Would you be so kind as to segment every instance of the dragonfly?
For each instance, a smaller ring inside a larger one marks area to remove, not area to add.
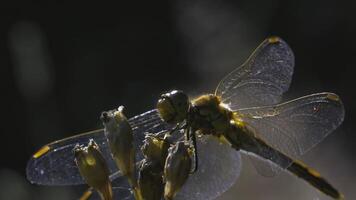
[[[304,180],[327,195],[335,199],[343,199],[343,195],[321,176],[318,172],[299,161],[300,157],[319,143],[342,123],[345,113],[342,102],[338,95],[327,92],[312,94],[281,103],[283,94],[288,91],[292,78],[294,67],[294,56],[292,50],[285,41],[275,36],[268,38],[261,43],[244,63],[222,79],[218,85],[214,94],[203,95],[194,99],[190,100],[184,92],[175,90],[162,95],[157,104],[157,108],[133,117],[128,120],[133,130],[135,148],[139,149],[142,145],[146,134],[161,133],[174,130],[178,127],[182,127],[188,139],[193,141],[195,149],[196,160],[195,173],[192,174],[174,199],[215,199],[230,188],[238,179],[241,168],[241,153],[248,156],[258,172],[263,176],[272,177],[283,171],[289,172]],[[133,199],[129,186],[113,161],[103,129],[98,129],[53,142],[44,146],[33,155],[28,162],[26,171],[28,180],[33,184],[57,186],[62,185],[76,185],[85,184],[74,161],[73,148],[77,145],[83,145],[92,139],[97,143],[108,165],[114,194],[123,199]],[[143,157],[141,152],[136,150],[136,159],[140,161]],[[98,196],[92,195],[91,198],[98,200]]]

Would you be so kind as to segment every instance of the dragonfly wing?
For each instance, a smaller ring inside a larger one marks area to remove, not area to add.
[[[302,97],[288,102],[273,106],[257,107],[237,110],[235,113],[245,122],[248,128],[255,132],[256,136],[261,138],[271,146],[276,149],[292,158],[298,158],[324,139],[328,135],[338,127],[342,122],[344,118],[344,108],[340,99],[336,94],[330,93],[319,93]],[[280,159],[272,156],[271,160],[279,166],[283,168],[287,167],[292,163],[284,163],[286,159]]]
[[[292,162],[291,160],[286,160],[285,157],[282,157],[271,152],[265,152],[265,148],[256,142],[255,144],[256,148],[254,153],[250,152],[242,151],[244,153],[248,155],[248,157],[258,173],[263,176],[268,177],[273,177],[277,175],[284,169],[290,166]],[[249,121],[244,119],[249,130],[253,131],[255,133],[255,137],[261,138],[265,141],[271,146],[277,149],[292,158],[296,158],[300,157],[300,153],[297,152],[298,146],[298,142],[292,137],[285,133],[279,128],[273,125],[269,125],[267,129],[256,129],[256,127],[247,122]],[[270,135],[268,135],[268,139],[260,134],[261,130],[266,132],[262,133],[273,133]],[[269,155],[269,160],[263,158],[261,155]],[[288,131],[287,129],[283,131]]]
[[[110,177],[110,179],[114,178],[115,180],[116,181],[111,184],[112,187],[113,199],[132,200],[134,200],[134,197],[132,193],[129,185],[127,181],[126,177],[120,176],[118,177],[114,175],[114,177]],[[89,188],[83,195],[80,199],[87,200],[87,199],[92,200],[101,200],[99,193],[92,188]]]
[[[230,188],[235,182],[239,175],[241,167],[240,153],[229,146],[225,144],[221,144],[217,139],[212,136],[202,136],[197,142],[199,160],[198,171],[190,176],[185,184],[178,193],[175,199],[178,200],[184,199],[185,200],[205,200],[214,199]]]
[[[130,199],[134,200],[134,197],[130,186],[126,177],[122,176],[121,176],[117,178],[116,177],[115,182],[112,182],[113,195],[114,199],[123,199],[127,200]]]
[[[35,154],[30,160],[27,165],[26,174],[27,172],[27,179],[32,183],[43,185],[70,185],[85,184],[74,161],[74,155],[72,151],[76,144],[87,144],[90,139],[94,139],[99,146],[106,160],[111,172],[113,173],[117,171],[116,165],[111,157],[106,138],[102,129],[93,131],[56,141],[45,146]],[[144,133],[148,131],[154,133],[162,131],[171,127],[161,121],[156,110],[152,110],[128,119],[133,129],[137,149],[141,145],[144,138]],[[137,151],[137,157],[142,157],[141,151]]]
[[[112,188],[113,192],[113,196],[114,198],[112,199],[121,200],[135,200],[134,196],[131,190],[126,188],[118,187],[114,187]],[[98,200],[100,200],[99,198]]]
[[[84,182],[74,161],[74,154],[72,150],[76,144],[87,145],[89,139],[94,139],[99,146],[105,158],[108,162],[108,165],[112,171],[113,162],[112,159],[109,159],[110,154],[106,153],[108,149],[105,136],[104,138],[103,129],[100,130],[92,131],[51,143],[43,147],[35,154],[31,158],[27,164],[26,172],[27,174],[27,179],[32,183],[43,185],[60,185],[83,184]],[[45,150],[41,156],[42,150]]]
[[[288,90],[291,82],[294,66],[294,56],[292,51],[288,45],[281,38],[275,37],[271,37],[262,42],[244,64],[233,71],[229,74],[221,81],[216,89],[215,94],[221,97],[223,103],[227,104],[233,110],[241,108],[245,108],[259,106],[263,106],[275,104],[280,102],[282,94]]]
[[[134,200],[134,197],[130,189],[119,187],[113,187],[112,189],[113,195],[113,199],[116,200]],[[93,195],[89,196],[91,197],[87,199],[89,200],[102,200],[100,196],[97,192],[94,192]]]
[[[273,177],[277,175],[282,171],[283,171],[283,168],[282,168],[276,164],[271,161],[264,159],[257,155],[250,152],[244,151],[240,151],[244,154],[247,155],[252,164],[255,168],[257,172],[261,175],[265,177]]]

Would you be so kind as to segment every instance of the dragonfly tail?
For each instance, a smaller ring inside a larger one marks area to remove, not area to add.
[[[306,166],[305,164],[299,161],[295,161],[287,168],[289,172],[290,172],[309,183],[310,184],[325,194],[328,195],[333,198],[339,200],[343,200],[344,196],[335,188],[329,183],[315,170]]]
[[[278,155],[278,159],[274,159],[275,164],[282,166],[286,163],[293,163],[287,167],[287,170],[298,177],[304,180],[319,190],[323,193],[335,199],[339,200],[343,200],[344,196],[321,176],[317,171],[313,169],[308,167],[300,161],[292,160],[291,158],[270,146],[262,140],[256,137],[255,137],[253,141],[250,146],[242,146],[244,150],[254,153],[268,160],[274,155]],[[261,148],[256,148],[257,145]]]

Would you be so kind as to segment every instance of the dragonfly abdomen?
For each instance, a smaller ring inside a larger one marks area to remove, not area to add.
[[[330,184],[315,170],[306,166],[306,165],[299,161],[294,160],[287,155],[274,148],[268,144],[263,140],[255,135],[242,121],[235,120],[230,129],[224,135],[231,145],[231,146],[237,150],[241,149],[248,152],[248,153],[252,153],[264,159],[268,160],[272,162],[281,168],[286,169],[293,174],[298,177],[304,180],[325,194],[330,196],[336,199],[343,199],[343,195],[340,193]]]
[[[343,195],[322,177],[321,176],[317,171],[311,168],[306,166],[306,165],[299,161],[295,161],[287,168],[289,172],[303,179],[313,186],[320,190],[322,192],[334,198],[339,200],[344,199]]]
[[[300,161],[294,160],[288,156],[270,146],[261,139],[255,137],[256,146],[245,150],[246,150],[255,154],[276,164],[282,168],[287,170],[294,175],[304,180],[320,191],[329,196],[335,199],[339,200],[344,199],[342,194],[335,188],[315,170],[307,166]]]
[[[320,173],[313,169],[307,166],[300,161],[291,159],[290,157],[275,149],[270,146],[260,139],[256,137],[256,140],[261,148],[256,153],[264,158],[269,160],[273,162],[282,168],[286,168],[289,172],[298,177],[304,180],[323,193],[332,197],[335,199],[343,199],[343,195],[326,180],[325,178],[321,177]]]

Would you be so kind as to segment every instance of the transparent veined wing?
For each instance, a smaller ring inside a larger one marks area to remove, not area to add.
[[[40,149],[29,161],[26,169],[27,179],[32,183],[43,185],[70,185],[85,184],[74,161],[74,155],[72,151],[76,144],[87,144],[90,139],[94,139],[99,146],[106,160],[111,172],[116,172],[117,170],[116,166],[111,156],[103,129],[99,129],[99,130],[88,132],[51,143]],[[141,145],[144,138],[144,133],[149,132],[156,133],[170,128],[170,126],[161,121],[156,110],[152,110],[128,119],[133,129],[136,144],[137,148]],[[140,150],[137,150],[139,159],[141,155]]]
[[[175,200],[206,200],[215,199],[230,188],[236,181],[240,173],[241,163],[240,153],[229,146],[225,144],[221,144],[217,139],[212,136],[202,136],[198,138],[197,143],[199,159],[199,167],[196,173],[190,175],[187,181],[179,192],[175,198]],[[128,187],[127,182],[123,182],[120,178],[113,181],[113,186],[119,188],[121,192],[124,187]]]
[[[112,188],[113,194],[113,199],[116,200],[135,200],[134,197],[131,192],[130,189],[121,187],[114,187]],[[101,200],[101,198],[97,192],[96,192],[87,199],[89,200]]]
[[[203,136],[197,140],[197,144],[199,160],[198,171],[190,176],[187,181],[177,195],[175,200],[208,200],[215,199],[230,188],[236,181],[240,173],[241,165],[240,153],[228,145],[220,143],[214,136]]]
[[[281,38],[275,37],[270,37],[261,43],[244,64],[233,71],[224,78],[221,81],[216,89],[215,94],[221,97],[222,102],[228,105],[233,110],[244,108],[270,105],[275,104],[280,102],[282,94],[288,90],[291,82],[294,66],[294,56],[292,51],[288,45]]]
[[[116,181],[112,182],[113,199],[124,200],[134,200],[134,197],[131,191],[130,187],[126,178],[122,176],[115,176],[109,178]],[[89,188],[80,199],[87,200],[85,199],[92,200],[101,200],[101,198],[97,192],[92,189],[94,188]]]
[[[279,174],[284,168],[280,166],[269,160],[266,160],[257,155],[250,152],[244,151],[240,151],[244,154],[249,156],[248,157],[250,161],[255,168],[257,172],[261,175],[265,177],[273,177]],[[288,162],[282,162],[285,163],[290,163]],[[262,149],[259,150],[262,151]]]
[[[276,149],[292,158],[297,158],[304,154],[320,142],[340,125],[344,118],[344,108],[340,99],[336,94],[330,93],[319,93],[302,97],[280,104],[272,106],[258,107],[242,109],[237,110],[236,113],[246,124],[251,130],[255,132],[256,136],[261,138],[271,146]],[[285,159],[280,159],[272,156],[272,161],[282,168],[290,166],[291,162],[287,163]]]
[[[82,179],[74,162],[74,156],[72,150],[77,143],[82,144],[86,144],[90,138],[93,138],[98,144],[112,172],[110,178],[113,182],[113,190],[115,195],[122,197],[121,199],[133,199],[128,185],[126,180],[118,171],[111,157],[106,141],[103,130],[97,130],[95,131],[86,133],[68,138],[46,145],[49,149],[41,156],[37,158],[31,158],[27,167],[27,178],[33,183],[45,185],[67,185],[84,184],[84,180]],[[240,154],[236,151],[227,145],[219,143],[215,138],[208,136],[203,136],[198,138],[199,168],[197,172],[192,175],[177,198],[192,199],[196,199],[200,198],[207,199],[212,199],[218,196],[232,186],[239,175],[240,169]],[[158,133],[166,130],[170,130],[172,127],[162,122],[155,110],[152,110],[132,118],[128,119],[134,130],[135,140],[141,147],[145,132]],[[90,199],[98,199],[99,197],[94,191],[94,195],[89,195]],[[177,137],[178,140],[183,137]],[[136,156],[141,158],[141,155]]]

